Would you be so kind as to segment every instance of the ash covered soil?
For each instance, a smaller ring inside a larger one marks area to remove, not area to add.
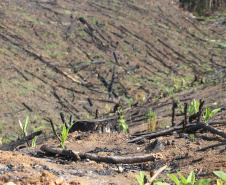
[[[176,124],[180,123],[184,117],[180,112],[181,107],[195,99],[205,99],[204,107],[208,107],[212,110],[221,106],[222,110],[212,117],[209,121],[220,120],[225,120],[226,91],[225,76],[226,78],[225,25],[217,24],[217,19],[222,19],[221,14],[225,15],[224,9],[210,22],[198,22],[191,14],[180,9],[177,4],[167,0],[139,1],[100,0],[92,1],[85,0],[29,1],[6,0],[0,2],[0,110],[0,144],[5,145],[18,139],[20,133],[15,129],[19,129],[19,119],[23,124],[28,114],[30,119],[28,134],[33,133],[35,128],[43,126],[43,134],[38,137],[36,147],[28,148],[24,145],[17,147],[15,151],[0,151],[0,185],[10,181],[19,184],[131,184],[138,184],[135,176],[141,170],[149,174],[150,170],[157,170],[166,164],[170,165],[158,177],[165,177],[169,173],[175,173],[177,169],[186,177],[191,170],[195,171],[197,178],[217,178],[211,173],[215,170],[226,171],[226,152],[225,145],[212,148],[201,152],[196,150],[215,144],[225,142],[225,138],[203,130],[183,135],[175,132],[165,136],[145,140],[141,143],[127,143],[134,138],[134,133],[146,131],[148,127],[145,118],[146,113],[150,108],[157,113],[157,129],[160,130],[171,124],[172,104],[173,99],[177,102],[176,117]],[[160,157],[155,161],[132,164],[116,164],[97,162],[90,160],[76,160],[65,156],[46,154],[40,150],[42,145],[53,146],[60,149],[60,144],[52,132],[52,128],[45,118],[51,118],[58,133],[62,128],[62,122],[60,118],[60,112],[74,116],[75,122],[81,120],[93,120],[98,112],[98,119],[115,118],[119,117],[113,110],[119,105],[122,109],[125,119],[129,127],[129,133],[94,133],[77,131],[70,133],[66,142],[67,149],[79,152],[86,152],[104,156],[142,156],[152,154]],[[150,144],[157,139],[162,142],[162,149],[150,151]],[[226,133],[225,121],[213,127]],[[194,142],[191,142],[190,134],[194,134]]]

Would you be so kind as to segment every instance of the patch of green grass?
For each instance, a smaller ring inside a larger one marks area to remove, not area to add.
[[[73,125],[72,123],[69,128],[66,128],[65,124],[64,123],[63,127],[60,138],[61,138],[61,145],[64,150],[65,148],[65,142],[68,136],[69,131],[70,129]]]
[[[64,13],[70,15],[73,13],[69,10],[64,10]]]
[[[149,109],[145,116],[146,120],[148,124],[148,131],[155,131],[156,130],[156,126],[157,114],[156,113],[151,110],[153,109]]]

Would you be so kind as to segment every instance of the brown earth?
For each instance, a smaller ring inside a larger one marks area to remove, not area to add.
[[[82,133],[77,132],[71,133],[67,141],[67,148],[81,152],[87,152],[92,151],[100,155],[136,156],[149,154],[144,150],[150,141],[140,145],[127,143],[134,132],[147,130],[145,115],[150,108],[157,113],[158,129],[163,128],[171,123],[171,110],[173,97],[178,103],[179,107],[183,106],[185,102],[189,103],[193,99],[205,99],[205,107],[212,109],[220,107],[224,108],[212,120],[225,119],[226,92],[225,75],[226,77],[225,26],[214,26],[213,22],[199,22],[192,17],[190,13],[182,11],[170,1],[164,0],[153,1],[111,0],[105,1],[101,0],[91,1],[86,0],[30,1],[5,0],[0,2],[0,110],[0,144],[6,144],[18,138],[19,120],[23,123],[29,114],[30,122],[28,133],[32,133],[38,126],[46,126],[43,130],[44,134],[38,138],[37,145],[53,136],[50,125],[44,118],[50,117],[54,122],[59,132],[63,126],[58,113],[64,112],[66,116],[74,115],[76,120],[93,119],[97,108],[101,119],[115,115],[112,110],[116,104],[120,102],[130,131],[128,135],[122,134],[105,134],[89,133],[80,140],[74,138]],[[200,134],[214,135],[205,132],[195,134],[195,142],[190,142],[190,136],[181,139],[178,134],[157,138],[164,143],[174,140],[160,150],[152,153],[160,153],[163,158],[155,162],[131,165],[117,165],[101,163],[90,161],[73,161],[73,159],[60,156],[46,156],[40,152],[40,145],[35,148],[20,149],[16,152],[10,152],[0,151],[0,167],[1,183],[12,181],[18,184],[44,184],[62,177],[67,182],[75,181],[83,184],[138,184],[134,175],[143,170],[148,172],[152,167],[156,170],[165,164],[169,164],[169,169],[164,171],[160,176],[165,178],[167,173],[175,173],[177,169],[186,176],[192,169],[198,174],[198,178],[215,178],[211,171],[218,170],[226,171],[226,160],[225,145],[203,152],[196,152],[197,149],[221,142],[226,141],[219,136],[213,141],[205,141]],[[176,123],[180,123],[183,118],[178,107],[177,112]],[[111,88],[114,65],[116,69],[113,90]],[[50,145],[59,146],[57,139],[46,142]],[[225,131],[225,125],[214,125],[218,129]],[[174,160],[179,156],[186,156],[183,160]],[[113,51],[117,56],[118,62],[114,59]],[[195,75],[199,78],[195,82]],[[92,107],[88,100],[92,101]]]

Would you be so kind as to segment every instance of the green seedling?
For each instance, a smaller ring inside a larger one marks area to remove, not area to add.
[[[190,115],[192,115],[198,112],[199,110],[199,101],[194,99],[192,100],[194,101],[192,101],[190,106],[188,107],[188,111]]]
[[[166,178],[160,178],[154,181],[154,185],[169,185],[169,183],[164,182],[160,182]]]
[[[226,173],[222,171],[213,171],[214,174],[221,178],[222,179],[217,179],[217,185],[226,185]],[[224,184],[223,182],[224,180]]]
[[[16,130],[20,132],[23,136],[23,137],[27,136],[27,132],[29,123],[29,115],[28,115],[24,124],[23,126],[21,122],[19,119],[19,124],[21,128],[21,130],[16,128],[13,128]]]
[[[195,181],[195,176],[194,171],[191,171],[187,179],[179,172],[177,171],[178,174],[180,178],[180,181],[175,175],[171,174],[168,174],[168,177],[177,185],[206,185],[215,180],[213,179],[201,179],[196,182]],[[214,171],[213,173],[222,179],[217,179],[217,185],[226,185],[226,173],[222,171]],[[138,181],[140,185],[143,185],[149,181],[149,178],[145,172],[141,171],[140,172],[140,176],[138,175],[136,175],[137,181]],[[161,181],[165,179],[166,178],[160,178],[154,181],[154,185],[171,185],[171,184],[164,182]],[[145,178],[146,176],[146,180],[145,182]]]
[[[137,181],[138,181],[140,185],[144,185],[147,181],[149,181],[150,178],[149,177],[145,172],[141,171],[140,172],[140,176],[138,175],[136,175]],[[145,179],[146,177],[146,181],[145,183]]]
[[[148,131],[155,131],[156,130],[156,126],[157,114],[156,113],[151,110],[153,109],[149,109],[145,116],[146,118],[146,120],[148,124]]]
[[[32,140],[32,147],[35,147],[36,146],[37,136],[35,136]],[[46,127],[44,126],[39,126],[41,127],[34,128],[34,132],[36,132],[41,130]]]
[[[65,140],[66,140],[70,129],[73,125],[72,123],[69,128],[66,128],[65,124],[64,124],[61,134],[60,139],[61,137],[61,145],[64,150],[65,148]]]
[[[190,134],[190,138],[191,142],[194,142],[194,134]]]
[[[178,174],[180,178],[180,181],[175,175],[171,174],[168,174],[168,177],[170,177],[176,185],[205,185],[213,181],[213,179],[202,179],[198,181],[195,184],[195,176],[194,171],[191,171],[191,172],[186,180],[185,178],[181,173],[177,171]]]
[[[125,121],[124,116],[120,116],[120,119],[118,120],[119,128],[122,129],[126,134],[128,131],[128,125],[126,123],[126,119]]]
[[[206,112],[204,116],[204,120],[205,124],[208,120],[208,119],[221,110],[221,108],[215,109],[211,112],[210,111],[209,107],[206,107]]]

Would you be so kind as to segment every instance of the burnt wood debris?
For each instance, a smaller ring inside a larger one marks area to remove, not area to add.
[[[61,155],[73,157],[75,160],[84,159],[88,159],[93,160],[99,162],[103,162],[117,164],[121,163],[122,164],[128,164],[145,162],[149,161],[153,161],[157,159],[158,157],[159,156],[151,155],[142,156],[126,157],[108,156],[100,156],[93,154],[87,153],[83,153],[75,152],[71,150],[67,150],[59,149],[49,146],[43,145],[41,148],[41,150],[47,153],[59,154]]]
[[[172,108],[172,128],[161,129],[151,132],[142,132],[133,134],[128,142],[131,143],[139,143],[145,140],[150,139],[156,138],[160,136],[166,136],[171,134],[174,132],[180,133],[183,132],[192,133],[196,132],[201,129],[208,131],[214,134],[222,137],[226,139],[226,133],[213,127],[213,125],[226,125],[226,120],[220,120],[210,121],[205,124],[199,121],[203,110],[204,101],[200,99],[199,112],[189,117],[187,110],[187,103],[185,103],[185,115],[184,119],[181,123],[177,124],[175,122],[175,109],[178,107],[175,101],[173,99]],[[80,131],[89,133],[90,132],[105,133],[105,132],[109,133],[120,132],[118,124],[119,115],[115,114],[107,118],[100,119],[84,120],[74,120],[71,114],[68,122],[63,113],[61,111],[60,116],[63,124],[65,124],[66,128],[69,128],[72,123],[74,123],[69,132]],[[114,163],[135,163],[148,161],[152,161],[156,159],[156,157],[152,155],[146,156],[124,157],[125,158],[119,157],[100,156],[88,153],[74,152],[70,150],[64,150],[45,145],[40,149],[46,153],[51,153],[73,157],[77,160],[86,159],[94,160],[99,162]],[[4,146],[0,147],[0,150],[7,150],[12,151],[16,149],[20,145],[31,140],[36,136],[40,135],[43,131],[38,131],[17,141]],[[45,119],[50,123],[54,133],[60,143],[61,139],[55,129],[52,120],[49,118]],[[212,148],[226,144],[225,141],[221,143],[217,144],[197,150],[198,151],[204,151],[210,148]],[[136,111],[132,115],[139,118],[139,111],[141,111],[139,107],[134,108]],[[126,112],[125,118],[131,117],[131,111],[129,117]],[[112,76],[112,81],[114,81],[114,77]],[[113,76],[114,74],[115,68],[114,66]],[[97,114],[96,112],[96,117],[98,117]],[[98,111],[98,109],[95,110]],[[196,122],[193,121],[196,120]]]

